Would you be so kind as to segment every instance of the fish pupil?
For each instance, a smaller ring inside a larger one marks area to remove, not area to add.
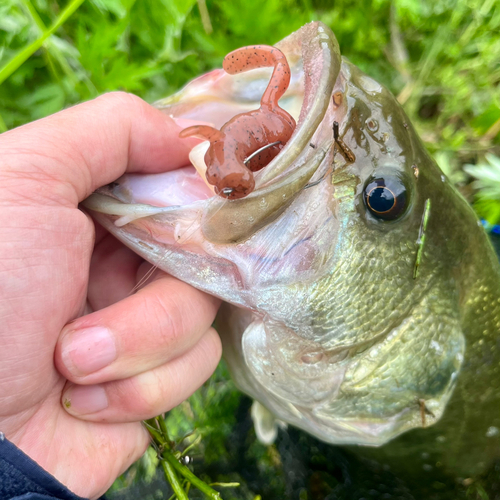
[[[381,187],[377,186],[370,191],[367,196],[368,203],[371,210],[377,213],[386,213],[394,207],[396,200],[393,193],[389,189],[385,187]]]
[[[364,198],[365,204],[369,211],[376,217],[385,220],[393,220],[402,215],[407,205],[406,188],[399,178],[385,178],[381,178],[371,179],[367,184],[364,190]]]

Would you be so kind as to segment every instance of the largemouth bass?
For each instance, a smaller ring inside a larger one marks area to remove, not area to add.
[[[420,465],[440,463],[450,473],[466,477],[484,470],[500,453],[500,270],[497,258],[473,210],[444,176],[425,149],[404,112],[389,91],[341,57],[337,42],[329,27],[317,22],[308,24],[276,45],[286,56],[291,69],[291,84],[279,104],[293,116],[298,126],[282,151],[255,177],[255,191],[242,199],[226,200],[214,195],[192,167],[153,176],[127,175],[101,189],[84,203],[100,223],[137,253],[166,272],[224,300],[218,319],[225,357],[237,386],[281,419],[329,443],[377,446],[396,465],[410,453]],[[220,127],[236,114],[257,108],[271,73],[266,68],[233,76],[218,69],[193,81],[177,94],[156,104],[168,114]]]

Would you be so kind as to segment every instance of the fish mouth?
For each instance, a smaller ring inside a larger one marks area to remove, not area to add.
[[[338,44],[332,31],[321,22],[311,22],[276,45],[291,62],[292,80],[296,81],[295,97],[301,100],[300,114],[296,116],[297,126],[292,136],[282,150],[256,177],[256,189],[244,198],[229,201],[223,197],[213,196],[203,201],[201,225],[201,231],[205,239],[216,244],[227,244],[236,243],[244,240],[279,217],[313,178],[317,171],[332,163],[332,152],[333,136],[331,127],[333,108],[332,92],[341,68],[341,58]],[[213,99],[219,100],[223,97],[234,106],[225,118],[229,119],[242,109],[248,109],[248,102],[240,103],[233,102],[252,78],[257,78],[252,74],[263,75],[262,70],[254,70],[236,77],[215,70],[213,78],[208,74],[193,81],[175,95],[156,104],[163,112],[174,117],[216,123],[221,121],[221,117],[215,115],[212,107],[203,102],[202,96],[211,93]],[[83,203],[88,209],[115,217],[115,225],[121,226],[143,217],[163,215],[170,220],[182,211],[200,208],[200,199],[186,205],[173,205],[167,200],[160,207],[151,207],[121,188],[122,178],[115,183],[100,189]]]
[[[443,392],[435,397],[421,398],[416,395],[407,401],[406,405],[391,413],[366,415],[360,413],[362,399],[352,398],[360,402],[350,408],[352,415],[342,407],[345,402],[343,382],[349,369],[360,359],[367,356],[374,343],[352,347],[363,352],[351,353],[348,349],[335,354],[338,358],[337,369],[328,376],[328,384],[334,382],[337,387],[328,387],[331,392],[326,395],[333,399],[317,402],[305,401],[301,402],[296,400],[297,393],[285,394],[267,386],[244,388],[245,392],[260,402],[279,418],[306,431],[321,440],[334,444],[372,446],[381,446],[411,429],[428,427],[439,421],[442,416],[456,384],[456,378],[451,377],[447,386]],[[312,378],[303,380],[311,388],[321,387],[321,380]],[[317,361],[320,357],[317,351],[306,355],[308,363]],[[296,388],[297,384],[292,384],[289,378],[289,384]],[[272,375],[276,375],[276,366]],[[248,366],[252,366],[247,360]]]

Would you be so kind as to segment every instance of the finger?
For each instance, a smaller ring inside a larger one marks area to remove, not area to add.
[[[27,190],[19,188],[20,177],[31,184],[36,183],[39,189],[36,198],[39,203],[43,201],[53,204],[67,203],[74,206],[92,193],[95,189],[116,179],[126,171],[155,173],[174,169],[189,164],[188,152],[199,141],[195,139],[179,139],[179,133],[182,129],[174,120],[135,96],[125,93],[118,92],[108,94],[0,135],[0,146],[2,185],[16,197]]]
[[[126,378],[147,371],[179,356],[191,348],[196,343],[212,324],[220,301],[170,276],[161,273],[156,280],[134,294],[106,308],[83,317],[79,318],[65,327],[56,346],[55,361],[58,369],[66,378],[76,383],[86,385]]]
[[[156,276],[160,270],[152,271],[153,266],[145,261],[122,243],[96,222],[96,234],[94,250],[92,254],[89,274],[88,295],[87,299],[92,311],[97,311],[115,303],[129,296],[138,288],[142,288]]]
[[[96,385],[85,386],[69,385],[62,396],[63,407],[71,414],[86,420],[108,422],[131,422],[150,418],[167,411],[176,406],[189,397],[214,371],[220,358],[222,350],[220,340],[216,332],[211,327],[192,349],[180,357],[155,369],[127,379]]]
[[[137,282],[137,273],[140,265],[144,262],[142,258],[126,247],[109,233],[95,246],[92,256],[89,275],[88,296],[89,303],[95,311],[102,309],[115,303],[127,297],[132,293]]]
[[[88,214],[86,211],[82,210],[93,223],[94,224],[95,236],[94,246],[97,246],[101,241],[103,239],[108,235],[110,234],[106,228],[105,228]]]

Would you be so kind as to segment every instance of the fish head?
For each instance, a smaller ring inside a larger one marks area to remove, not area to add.
[[[473,273],[463,263],[472,239],[464,227],[480,232],[473,211],[444,177],[425,149],[400,105],[388,90],[340,56],[336,40],[327,26],[312,22],[277,45],[286,54],[292,70],[292,86],[280,103],[297,119],[297,130],[278,156],[256,176],[256,190],[245,198],[229,201],[213,195],[192,167],[153,176],[127,175],[100,190],[83,203],[99,221],[128,246],[161,269],[225,301],[218,319],[226,359],[237,385],[281,419],[299,427],[328,442],[379,446],[405,431],[438,422],[453,391],[464,357],[465,345],[460,308],[468,300],[464,275]],[[227,118],[258,104],[270,73],[263,69],[232,77],[218,70],[192,82],[182,92],[157,104],[169,115],[222,125]]]

